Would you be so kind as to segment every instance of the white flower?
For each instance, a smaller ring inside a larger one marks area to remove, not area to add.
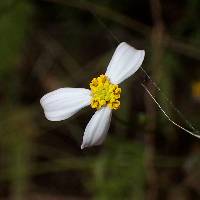
[[[141,65],[144,59],[145,54],[144,50],[137,50],[124,42],[119,45],[115,51],[113,56],[108,66],[105,74],[93,79],[90,85],[91,90],[82,88],[61,88],[49,93],[45,95],[41,98],[40,102],[44,110],[45,115],[48,120],[53,121],[59,121],[64,120],[70,117],[84,107],[91,105],[91,107],[97,109],[88,124],[85,130],[81,147],[82,149],[90,146],[97,145],[101,144],[104,140],[108,131],[110,124],[112,112],[112,109],[118,109],[120,105],[120,101],[119,101],[121,90],[117,84],[119,84],[126,79],[135,73]]]

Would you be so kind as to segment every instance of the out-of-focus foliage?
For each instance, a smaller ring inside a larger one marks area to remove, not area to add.
[[[15,0],[10,0],[4,1],[4,0],[0,2],[0,45],[1,43],[0,53],[1,57],[0,62],[0,75],[1,79],[12,74],[15,70],[14,65],[15,67],[18,63],[19,64],[22,52],[22,49],[25,44],[28,34],[28,30],[30,30],[31,23],[30,18],[33,12],[33,5],[32,5],[27,1],[23,0],[19,1]]]
[[[89,188],[91,188],[94,193],[95,199],[113,199],[111,198],[118,199],[143,199],[144,197],[145,174],[144,163],[144,147],[140,144],[129,142],[121,138],[117,140],[113,138],[113,139],[109,141],[109,145],[103,151],[96,161],[94,167],[94,178],[90,180]]]

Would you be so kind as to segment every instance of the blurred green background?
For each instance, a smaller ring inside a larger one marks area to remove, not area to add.
[[[145,84],[173,119],[188,129],[192,128],[188,121],[200,130],[200,16],[200,0],[62,0],[0,0],[0,199],[21,200],[84,200],[88,199],[107,200],[140,200],[144,199],[153,200],[193,200],[200,199],[200,140],[173,126],[163,115],[141,85],[145,80]],[[114,112],[108,136],[102,146],[80,150],[84,129],[94,111],[90,108],[84,109],[70,119],[60,122],[50,122],[45,119],[39,100],[45,93],[61,87],[89,87],[89,83],[93,77],[103,73],[118,43],[124,41],[139,49],[145,49],[146,53],[143,67],[161,89],[160,93],[147,77],[141,69],[132,77],[122,84],[123,93],[121,101],[122,105],[120,110]],[[184,114],[178,113],[177,108]]]

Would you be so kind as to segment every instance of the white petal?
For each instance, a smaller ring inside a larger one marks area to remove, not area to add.
[[[111,109],[110,108],[106,106],[95,112],[91,119],[87,125],[87,126],[84,133],[83,140],[81,147],[82,150],[83,148],[95,145],[100,145],[104,140],[107,134],[110,124],[112,113]]]
[[[131,76],[131,75],[135,73],[141,65],[144,59],[145,53],[145,51],[143,50],[138,50],[132,47],[126,43],[124,42],[122,42],[117,48],[114,53],[112,58],[107,68],[106,74],[109,78],[112,83],[114,84],[118,84],[120,83]]]
[[[60,121],[66,119],[70,117],[80,110],[82,108],[89,105],[91,97],[90,96],[90,90],[82,88],[60,88],[43,96],[40,101],[41,104],[44,110],[45,115],[48,120],[53,121]]]

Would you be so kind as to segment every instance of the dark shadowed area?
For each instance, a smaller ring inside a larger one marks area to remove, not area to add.
[[[43,0],[0,0],[0,199],[5,200],[141,200],[195,200],[200,199],[200,139],[196,138],[173,125],[164,115],[141,84],[146,87],[161,105],[170,118],[185,128],[199,135],[200,125],[200,0]],[[119,110],[113,112],[111,125],[106,139],[102,145],[81,150],[80,146],[85,128],[95,110],[90,107],[85,108],[72,117],[64,121],[52,122],[46,119],[40,103],[40,98],[45,94],[56,89],[64,87],[78,87],[89,88],[89,84],[92,78],[104,73],[117,45],[124,41],[138,49],[144,49],[146,54],[142,67],[131,77],[121,84],[122,89],[121,106]],[[150,80],[146,73],[151,76]]]

